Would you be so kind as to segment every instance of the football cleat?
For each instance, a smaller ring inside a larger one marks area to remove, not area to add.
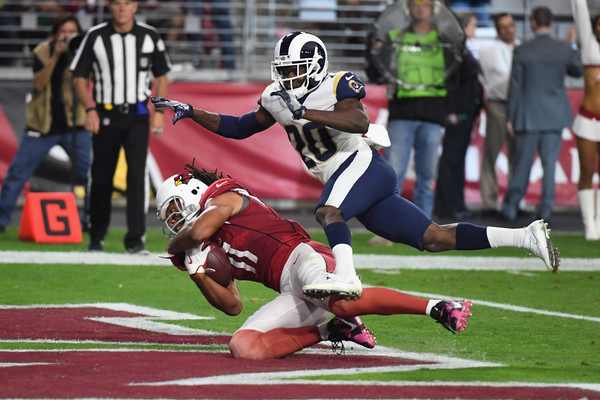
[[[303,294],[308,297],[321,299],[330,296],[338,294],[341,295],[345,295],[349,297],[356,298],[360,297],[362,293],[362,285],[359,277],[355,276],[348,282],[343,282],[338,279],[336,279],[335,274],[329,274],[328,279],[324,281],[315,283],[308,284],[303,286]]]
[[[348,318],[335,317],[328,322],[327,326],[329,333],[328,340],[332,342],[332,350],[340,354],[344,353],[344,347],[342,341],[350,341],[370,349],[374,348],[376,344],[376,339],[372,332],[367,328],[358,316],[354,317]]]
[[[540,218],[540,220],[535,221],[525,228],[527,235],[524,245],[526,251],[539,257],[544,263],[547,269],[553,272],[557,272],[560,262],[559,252],[550,239],[550,230],[544,220]]]
[[[435,305],[430,312],[430,316],[439,323],[446,329],[453,333],[464,330],[467,325],[467,317],[471,316],[472,312],[470,308],[473,302],[464,300],[450,300],[452,301],[442,300]]]

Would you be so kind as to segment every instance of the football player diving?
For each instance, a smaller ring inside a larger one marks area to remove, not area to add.
[[[191,105],[163,98],[151,98],[157,109],[168,107],[174,111],[173,123],[188,117],[210,131],[227,138],[243,139],[268,128],[277,122],[285,129],[291,142],[308,168],[325,186],[315,209],[316,219],[324,229],[336,261],[335,280],[308,285],[304,289],[305,294],[319,297],[337,293],[359,296],[363,288],[354,268],[350,228],[346,222],[354,217],[370,231],[393,242],[404,243],[422,251],[473,250],[507,246],[521,248],[538,256],[549,270],[556,271],[559,265],[559,253],[551,241],[547,224],[542,220],[533,221],[528,227],[516,229],[480,226],[465,222],[443,225],[436,224],[414,204],[400,196],[394,171],[390,163],[371,144],[384,144],[384,140],[371,134],[369,117],[361,99],[366,96],[365,85],[353,72],[328,73],[327,50],[318,36],[298,31],[283,36],[275,46],[272,73],[273,82],[262,93],[256,109],[241,116],[226,115],[195,108]]]
[[[323,298],[309,297],[303,293],[303,287],[310,284],[321,284],[336,277],[331,277],[335,264],[332,252],[328,247],[312,240],[303,227],[295,221],[283,219],[272,209],[231,178],[196,168],[186,163],[187,173],[172,176],[163,182],[157,192],[157,216],[163,223],[163,233],[171,240],[167,247],[172,263],[180,269],[189,273],[192,279],[211,305],[229,315],[238,315],[244,308],[235,279],[255,281],[278,292],[278,296],[250,316],[232,337],[228,347],[235,358],[264,359],[280,358],[325,340],[330,340],[335,348],[343,341],[351,341],[371,349],[377,344],[374,337],[357,316],[369,314],[389,315],[398,314],[417,314],[430,316],[451,332],[462,331],[466,327],[471,305],[470,301],[427,300],[385,288],[364,288],[359,299],[351,299],[344,295],[335,295]],[[232,279],[227,287],[221,286],[205,272],[207,254],[212,247],[205,242],[209,241],[226,252],[230,261]]]

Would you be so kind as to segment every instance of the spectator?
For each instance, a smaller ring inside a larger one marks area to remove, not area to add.
[[[126,0],[111,0],[109,5],[112,16],[111,20],[91,28],[85,36],[80,48],[71,65],[73,72],[78,96],[86,110],[85,126],[93,135],[93,160],[91,172],[90,219],[90,239],[88,251],[102,251],[104,238],[110,222],[113,179],[120,149],[124,148],[127,165],[127,221],[128,231],[124,239],[126,251],[131,254],[146,253],[145,240],[147,205],[148,201],[146,163],[150,127],[155,135],[163,133],[164,115],[160,112],[154,112],[150,121],[147,103],[148,97],[151,93],[149,77],[153,76],[156,95],[167,93],[167,73],[170,67],[164,44],[154,28],[146,24],[136,22],[134,18],[138,5],[138,1]],[[94,81],[94,99],[88,89],[88,80],[93,70]]]
[[[585,239],[590,240],[600,240],[600,192],[596,191],[596,199],[594,203],[593,175],[596,170],[596,163],[597,157],[600,153],[600,88],[598,84],[600,73],[600,15],[596,16],[590,25],[590,17],[586,0],[572,0],[573,12],[581,46],[581,54],[584,67],[584,94],[578,114],[575,119],[573,126],[573,130],[575,134],[579,158],[580,174],[577,193],[585,231]]]
[[[231,71],[235,69],[235,52],[233,36],[229,13],[230,4],[230,0],[209,0],[210,8],[202,5],[207,0],[185,0],[191,7],[191,12],[198,16],[205,16],[206,21],[210,21],[210,26],[206,26],[203,22],[203,29],[210,28],[216,29],[216,34],[220,43],[219,45],[222,58],[221,67]],[[204,34],[190,34],[189,39],[193,41],[201,42],[208,37],[206,33]],[[205,48],[210,47],[211,43],[204,43]]]
[[[497,33],[497,37],[492,44],[481,51],[479,59],[484,79],[483,83],[486,94],[486,132],[483,149],[480,179],[480,190],[482,201],[482,215],[487,216],[498,216],[498,186],[495,168],[497,158],[502,148],[503,143],[506,143],[508,158],[508,176],[511,177],[514,163],[514,137],[508,134],[507,126],[506,105],[514,46],[520,43],[515,37],[515,24],[511,15],[504,13],[493,17]]]
[[[165,2],[160,5],[151,4],[155,2],[145,2],[146,14],[151,17],[150,23],[166,30],[165,40],[170,41],[182,40],[193,45],[191,51],[194,55],[192,63],[197,68],[203,68],[202,56],[194,53],[204,53],[218,47],[221,52],[221,68],[227,69],[231,71],[235,70],[235,51],[232,27],[229,15],[230,0],[177,0],[177,3]],[[187,26],[189,17],[198,19],[197,25]],[[191,31],[192,26],[197,33],[181,33]],[[165,19],[165,12],[172,17]]]
[[[74,167],[74,183],[86,186],[89,172],[91,143],[90,133],[83,129],[85,118],[85,111],[82,105],[76,102],[69,63],[72,57],[67,48],[67,40],[80,33],[81,29],[78,20],[72,15],[57,18],[52,25],[50,38],[36,46],[33,52],[33,94],[27,109],[26,120],[26,129],[21,139],[17,152],[10,165],[4,180],[0,194],[0,232],[4,232],[5,226],[10,223],[11,215],[18,197],[27,181],[40,163],[54,145],[60,145],[68,154]],[[81,217],[84,227],[87,222],[87,213],[84,206],[84,211]]]
[[[148,23],[162,32],[166,32],[163,39],[168,42],[176,41],[180,38],[180,34],[184,24],[183,19],[184,10],[183,9],[183,0],[172,0],[168,1],[150,0],[143,0],[139,11],[141,11],[146,18]]]
[[[413,201],[427,216],[431,216],[434,204],[434,191],[433,186],[437,171],[438,151],[444,132],[443,124],[447,105],[446,69],[449,64],[446,52],[440,51],[442,41],[436,27],[431,20],[434,12],[433,0],[408,0],[407,5],[411,20],[408,29],[396,29],[389,32],[389,41],[396,47],[397,61],[397,77],[406,85],[398,85],[389,102],[389,116],[388,129],[392,145],[385,151],[398,177],[398,188],[402,191],[412,149],[414,149],[414,159],[416,174]],[[421,71],[416,75],[413,71]]]
[[[465,158],[474,125],[479,126],[479,116],[483,103],[483,89],[479,80],[480,72],[479,64],[466,45],[462,55],[462,61],[456,78],[457,82],[448,88],[448,108],[449,112],[445,120],[445,132],[443,142],[443,150],[439,163],[435,197],[435,213],[440,217],[449,217],[455,220],[463,220],[469,215],[464,198],[465,168]],[[472,13],[463,13],[458,15],[459,20],[465,31],[467,39],[474,38],[477,25],[476,15]]]
[[[197,169],[187,163],[189,174],[173,176],[164,181],[157,191],[157,214],[164,223],[163,231],[171,240],[167,247],[174,265],[187,272],[211,305],[228,315],[237,316],[242,310],[243,304],[237,284],[233,279],[227,287],[219,285],[206,274],[204,269],[207,253],[215,246],[222,246],[236,266],[231,268],[232,278],[258,282],[280,294],[250,316],[232,337],[229,348],[235,358],[258,359],[280,358],[325,340],[354,342],[368,348],[373,348],[377,341],[356,315],[371,314],[389,315],[402,314],[428,315],[452,332],[465,330],[470,312],[471,301],[428,300],[381,287],[367,288],[359,299],[350,299],[339,295],[311,298],[303,293],[303,286],[332,279],[330,272],[335,268],[332,251],[322,244],[312,241],[307,232],[297,222],[286,220],[232,179],[219,176],[215,173]]]
[[[555,166],[560,152],[562,128],[571,126],[573,118],[564,83],[565,73],[574,77],[580,77],[583,71],[580,54],[567,43],[551,37],[549,28],[552,22],[552,11],[546,7],[535,7],[532,12],[530,21],[535,38],[515,48],[511,72],[507,113],[507,126],[510,134],[515,136],[515,160],[514,173],[510,180],[502,207],[502,215],[511,222],[516,219],[520,201],[524,197],[529,181],[530,172],[537,150],[540,155],[543,169],[542,192],[538,208],[538,216],[546,221],[550,218],[555,198]]]
[[[9,4],[5,1],[0,0],[0,24],[4,29],[0,29],[0,42],[7,42],[0,44],[0,52],[5,53],[3,52],[9,53],[0,57],[0,65],[5,66],[9,66],[13,64],[12,56],[15,56],[10,53],[15,53],[21,50],[17,45],[12,42],[19,38],[18,28],[20,21],[18,15],[21,7],[13,4]]]

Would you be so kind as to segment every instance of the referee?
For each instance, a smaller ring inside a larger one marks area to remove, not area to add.
[[[120,149],[124,148],[127,164],[127,206],[126,210],[128,231],[124,238],[125,250],[131,254],[147,254],[145,247],[146,216],[148,203],[146,163],[150,128],[157,137],[164,129],[164,114],[154,112],[151,121],[146,101],[151,94],[151,81],[153,77],[156,96],[166,97],[168,85],[166,74],[170,67],[164,44],[154,27],[135,21],[134,16],[138,8],[138,2],[131,0],[111,0],[109,5],[112,16],[111,20],[93,27],[87,32],[71,65],[77,96],[86,109],[85,128],[93,134],[93,159],[91,171],[90,214],[90,240],[87,251],[103,251],[103,243],[110,221],[113,180]],[[94,81],[93,98],[88,88],[90,75]]]

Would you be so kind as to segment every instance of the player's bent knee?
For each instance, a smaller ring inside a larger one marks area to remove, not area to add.
[[[428,227],[423,237],[423,250],[430,252],[439,252],[454,249],[456,245],[456,239],[455,235],[456,229],[456,224],[446,225],[441,226],[434,223]]]
[[[334,315],[343,318],[356,316],[355,315],[354,307],[353,302],[356,300],[350,300],[343,296],[335,295],[330,297],[329,304],[329,309]]]
[[[344,218],[343,218],[341,210],[335,207],[331,206],[322,206],[316,211],[315,216],[317,221],[324,227],[332,223],[337,222],[344,222]]]
[[[259,331],[249,330],[242,330],[235,333],[229,343],[229,349],[234,358],[247,359],[265,359],[264,353],[261,348],[259,338],[263,333]]]

